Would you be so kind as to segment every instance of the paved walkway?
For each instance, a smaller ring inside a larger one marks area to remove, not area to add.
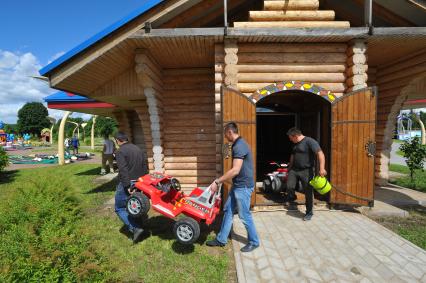
[[[426,282],[426,251],[414,245],[361,214],[348,212],[334,211],[318,211],[311,222],[301,221],[302,213],[298,212],[259,212],[253,214],[261,240],[261,247],[251,253],[243,254],[239,250],[246,242],[246,233],[244,227],[238,217],[234,218],[233,244],[239,282],[378,282]]]

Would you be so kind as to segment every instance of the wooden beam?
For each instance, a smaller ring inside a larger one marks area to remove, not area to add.
[[[180,37],[195,36],[193,37],[202,36],[224,36],[224,28],[177,28],[173,29],[153,29],[147,34],[144,30],[140,30],[128,37],[131,39],[140,39],[150,37],[148,38],[162,37],[169,38]]]
[[[323,11],[249,11],[249,19],[252,21],[333,21],[335,17],[335,12],[331,10]]]
[[[291,21],[271,22],[264,22],[234,22],[234,27],[237,28],[272,28],[270,27],[279,28],[335,28],[350,28],[350,23],[346,21]]]

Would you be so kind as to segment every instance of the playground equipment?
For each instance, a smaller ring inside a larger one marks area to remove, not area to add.
[[[0,122],[0,145],[6,145],[7,139],[7,135],[4,130],[4,124],[1,120]]]
[[[399,140],[405,140],[410,138],[411,137],[412,127],[412,120],[408,117],[401,115],[399,115],[397,119],[397,135]],[[404,123],[405,120],[407,124],[407,128],[405,128]]]

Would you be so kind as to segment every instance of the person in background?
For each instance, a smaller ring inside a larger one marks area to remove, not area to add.
[[[313,189],[309,182],[314,176],[315,172],[316,162],[318,158],[319,175],[323,177],[327,175],[327,171],[325,169],[325,156],[318,142],[312,138],[304,136],[300,130],[294,127],[288,130],[287,134],[290,140],[294,145],[290,160],[288,177],[287,182],[287,202],[292,202],[296,200],[295,189],[298,182],[300,179],[302,188],[305,192],[306,206],[306,214],[303,219],[305,221],[311,220],[313,213]]]
[[[241,248],[241,252],[250,252],[259,247],[260,243],[254,223],[252,215],[250,211],[250,199],[255,187],[254,174],[254,163],[252,154],[248,144],[239,134],[237,124],[233,122],[229,122],[224,128],[224,134],[227,140],[232,143],[232,168],[210,185],[210,189],[216,193],[220,184],[231,179],[233,184],[223,209],[224,215],[220,231],[217,235],[216,239],[206,242],[206,246],[225,246],[231,230],[234,213],[237,209],[238,214],[244,225],[247,231],[248,237],[248,242],[245,246]]]
[[[70,153],[70,149],[71,141],[67,136],[64,142],[65,150],[65,151],[68,156]]]
[[[102,157],[102,164],[101,175],[105,175],[106,173],[106,165],[108,161],[108,164],[110,173],[114,173],[113,162],[113,155],[115,152],[116,148],[114,142],[110,139],[108,134],[104,136],[103,146]]]
[[[76,135],[74,135],[71,141],[71,143],[73,147],[73,153],[74,155],[78,154],[78,149],[80,145],[79,141]]]
[[[136,243],[142,234],[143,230],[138,222],[134,219],[130,217],[126,209],[127,198],[132,192],[131,188],[132,180],[136,180],[140,177],[146,175],[148,172],[148,166],[144,155],[140,148],[129,142],[127,135],[119,131],[115,136],[116,143],[120,146],[116,154],[116,158],[119,172],[118,176],[119,182],[116,189],[115,198],[115,212],[130,232],[133,233],[133,243]]]

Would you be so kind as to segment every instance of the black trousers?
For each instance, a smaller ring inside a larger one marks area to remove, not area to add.
[[[314,168],[307,168],[309,169],[297,170],[290,170],[288,174],[287,185],[287,191],[290,198],[295,196],[295,190],[298,182],[301,182],[302,189],[305,195],[306,207],[306,214],[313,214],[313,189],[309,182],[314,176]]]

